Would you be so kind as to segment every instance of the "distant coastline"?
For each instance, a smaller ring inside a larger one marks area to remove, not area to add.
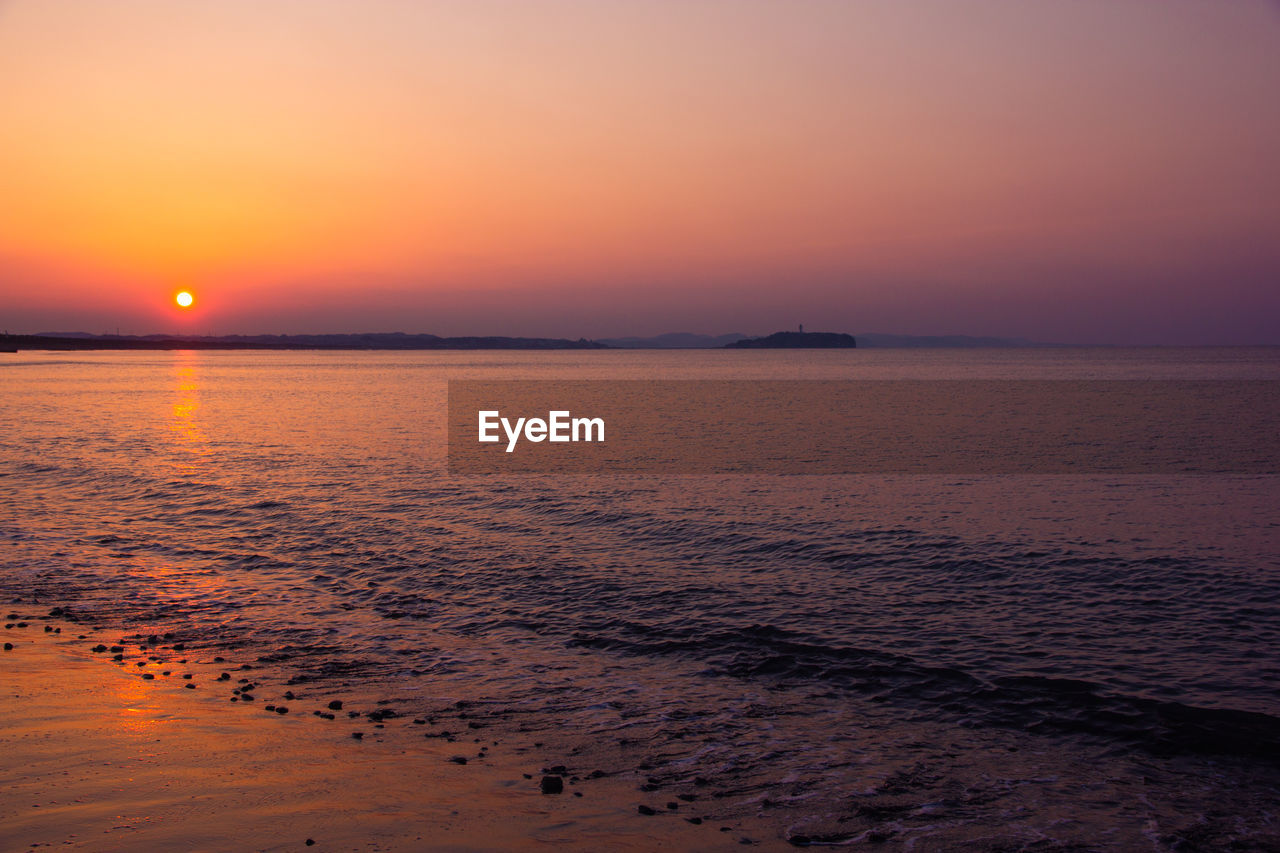
[[[1024,339],[955,335],[933,336],[780,332],[766,337],[752,337],[738,333],[715,335],[675,332],[649,337],[578,339],[496,336],[469,336],[447,337],[428,334],[386,333],[194,336],[190,335],[102,335],[79,332],[45,332],[36,334],[0,335],[0,352],[22,350],[166,350],[189,349],[220,350],[318,350],[573,350],[628,349],[819,348],[1016,348],[1072,346],[1068,344],[1036,342]]]
[[[609,348],[604,344],[584,339],[532,338],[493,336],[442,337],[425,334],[381,333],[304,335],[216,336],[126,336],[65,333],[53,334],[0,336],[0,350],[173,350],[192,349],[215,350],[315,350],[576,350]]]

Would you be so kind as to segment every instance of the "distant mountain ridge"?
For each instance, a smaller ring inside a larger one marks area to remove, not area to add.
[[[716,336],[684,332],[673,332],[646,338],[638,337],[604,338],[600,342],[612,347],[650,349],[679,348],[719,348],[747,337],[740,333],[732,333]]]

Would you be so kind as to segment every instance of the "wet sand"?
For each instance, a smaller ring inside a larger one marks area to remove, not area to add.
[[[50,848],[95,850],[576,850],[742,849],[742,833],[692,825],[677,814],[640,815],[634,779],[605,778],[578,785],[566,772],[564,793],[543,795],[537,758],[486,743],[454,742],[425,737],[410,720],[388,720],[381,729],[366,717],[350,719],[343,710],[332,721],[311,713],[328,707],[317,698],[290,701],[287,715],[265,711],[269,696],[255,697],[253,704],[227,701],[235,680],[217,681],[222,666],[172,660],[136,665],[137,653],[118,663],[90,646],[112,642],[68,623],[32,621],[2,632],[13,648],[0,653],[5,682],[0,707],[0,849]],[[788,846],[779,839],[765,839],[760,847]],[[471,756],[465,765],[452,762],[454,756]]]

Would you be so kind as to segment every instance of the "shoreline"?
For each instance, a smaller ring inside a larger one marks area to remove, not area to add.
[[[4,640],[14,647],[0,653],[7,683],[0,709],[0,751],[6,758],[0,773],[7,795],[0,806],[0,846],[13,850],[46,845],[99,851],[151,849],[360,850],[481,850],[504,849],[610,850],[789,848],[785,840],[737,827],[692,824],[688,810],[645,815],[636,805],[647,801],[626,773],[594,778],[563,768],[544,768],[531,749],[478,738],[423,736],[424,726],[408,719],[343,709],[328,711],[328,700],[301,687],[290,701],[279,688],[263,685],[251,703],[229,700],[248,671],[203,659],[202,652],[145,643],[113,654],[107,633],[11,605]],[[544,769],[563,780],[563,794],[542,794]],[[278,701],[288,708],[287,714],[264,710]]]

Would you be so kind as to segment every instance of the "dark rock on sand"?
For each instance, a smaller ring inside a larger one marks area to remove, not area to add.
[[[154,680],[155,676],[151,673],[143,673],[141,677],[145,680]]]
[[[12,643],[5,642],[4,647],[4,651],[9,651],[13,649],[13,647]]]
[[[467,764],[468,759],[464,756],[452,756],[449,761],[456,764],[463,765]]]
[[[656,810],[645,804],[640,804],[637,809],[639,814],[648,816],[652,816],[657,814]]]
[[[562,777],[554,775],[547,775],[542,777],[540,784],[541,793],[546,794],[558,794],[562,793],[564,789],[564,785]]]
[[[102,644],[98,644],[91,649],[92,652],[97,653],[101,653],[107,651],[107,646]]]
[[[358,740],[364,737],[364,732],[352,732],[351,737]]]
[[[289,709],[285,706],[277,706],[274,711],[278,714],[287,714]]]
[[[327,706],[329,710],[341,710],[343,706],[343,702],[339,700],[334,700],[329,702]]]
[[[188,683],[183,686],[187,689],[196,689],[196,685],[192,683]]]

